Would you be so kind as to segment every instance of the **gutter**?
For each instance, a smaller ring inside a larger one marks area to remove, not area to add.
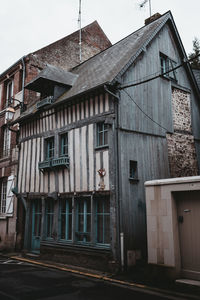
[[[22,110],[23,112],[24,100],[24,94],[25,80],[26,71],[25,62],[25,57],[27,56],[23,56],[21,59],[23,67],[23,71],[22,84]]]
[[[93,91],[97,89],[104,88],[105,86],[110,84],[110,82],[106,82],[104,83],[103,83],[90,89],[84,91],[74,95],[68,98],[65,98],[59,101],[55,102],[50,105],[47,106],[47,109],[51,109],[55,107],[64,104],[62,103],[73,101],[73,99],[76,99],[87,93],[91,93]],[[36,114],[37,113],[39,113],[43,110],[37,110],[33,109],[30,113],[28,113],[25,115],[11,122],[10,121],[10,125],[14,125],[14,124],[22,122],[27,119]],[[29,108],[33,108],[34,104]],[[62,97],[61,95],[60,97]]]

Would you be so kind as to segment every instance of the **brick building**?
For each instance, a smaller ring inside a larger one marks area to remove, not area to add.
[[[16,179],[18,156],[18,148],[16,142],[18,135],[18,124],[9,129],[8,124],[10,120],[19,116],[21,112],[26,110],[31,103],[38,100],[38,94],[33,91],[25,90],[24,86],[40,73],[41,70],[48,64],[61,67],[68,70],[80,63],[79,54],[79,30],[45,47],[23,57],[16,62],[0,75],[0,163],[0,250],[5,249],[14,249],[17,242],[17,247],[20,248],[21,244],[22,233],[20,229],[21,223],[17,223],[17,210],[19,214],[23,209],[23,205],[20,205],[12,192],[12,188],[17,184]],[[95,21],[82,29],[82,61],[83,61],[112,45],[97,22]]]

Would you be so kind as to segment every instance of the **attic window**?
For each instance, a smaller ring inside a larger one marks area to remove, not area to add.
[[[165,73],[172,69],[176,67],[176,62],[171,59],[167,56],[161,53],[160,54],[160,59],[161,71],[161,75],[162,75],[167,78],[175,80],[177,80],[176,76],[176,72],[175,70],[170,72],[166,74]]]

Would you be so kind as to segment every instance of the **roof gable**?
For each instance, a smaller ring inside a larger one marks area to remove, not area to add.
[[[120,77],[135,60],[141,52],[145,50],[147,46],[162,28],[167,21],[172,19],[171,13],[168,12],[153,22],[141,28],[128,36],[117,43],[81,64],[72,69],[72,72],[78,74],[79,77],[74,86],[59,99],[59,101],[66,99],[85,92],[106,83],[112,83],[120,78]]]

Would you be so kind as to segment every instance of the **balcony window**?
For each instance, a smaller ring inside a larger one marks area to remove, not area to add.
[[[68,154],[68,133],[65,133],[61,135],[60,138],[60,155],[63,156],[67,156]]]
[[[45,156],[46,160],[49,160],[53,158],[54,156],[55,147],[54,142],[54,137],[50,137],[52,138],[49,138],[45,140],[46,145],[45,149],[46,147],[46,151]]]

